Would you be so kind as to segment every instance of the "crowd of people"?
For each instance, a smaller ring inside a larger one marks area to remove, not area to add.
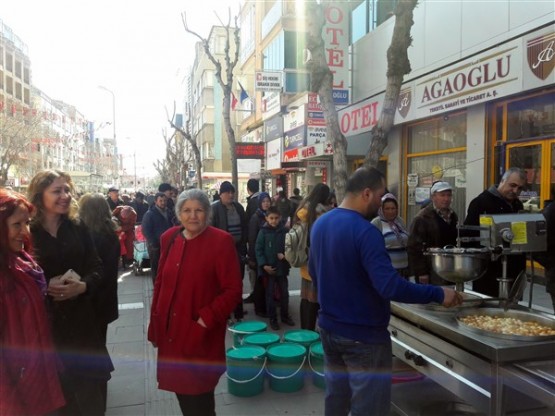
[[[289,199],[281,188],[274,197],[260,189],[259,180],[249,179],[246,208],[235,199],[236,189],[228,180],[221,183],[215,202],[202,190],[190,189],[179,194],[169,183],[161,183],[156,194],[137,192],[132,200],[113,186],[106,195],[86,193],[77,200],[71,176],[62,171],[48,170],[37,173],[29,185],[27,197],[8,189],[0,188],[0,283],[1,297],[0,334],[2,361],[0,372],[0,414],[100,415],[106,411],[107,383],[114,368],[106,347],[107,325],[118,318],[117,280],[119,267],[126,269],[134,260],[135,227],[139,224],[145,237],[154,289],[148,337],[158,351],[158,388],[175,392],[183,413],[214,414],[214,390],[225,367],[225,336],[227,324],[241,321],[247,313],[243,303],[253,303],[255,315],[268,320],[271,329],[296,325],[289,311],[289,275],[291,267],[285,257],[287,231],[297,223],[307,228],[307,264],[301,265],[300,328],[319,331],[325,352],[326,414],[388,414],[391,366],[391,345],[387,331],[390,301],[417,303],[436,302],[448,307],[462,303],[462,296],[433,271],[426,249],[457,244],[459,217],[451,207],[454,187],[446,180],[432,183],[429,202],[407,227],[400,215],[398,198],[387,190],[384,176],[375,169],[360,168],[348,179],[345,196],[339,206],[329,185],[317,183],[304,198],[296,188]],[[526,185],[525,171],[511,167],[499,182],[471,201],[464,224],[478,225],[480,213],[516,213],[523,208],[518,196]],[[474,282],[473,290],[491,296],[498,296],[499,265],[493,262],[484,277]],[[555,203],[545,209],[549,250],[553,250]],[[526,267],[524,256],[511,256],[510,279]],[[553,279],[553,258],[539,254],[537,260],[546,267],[546,277]],[[248,271],[251,294],[242,300],[244,270]],[[554,283],[549,281],[547,288],[555,299]]]

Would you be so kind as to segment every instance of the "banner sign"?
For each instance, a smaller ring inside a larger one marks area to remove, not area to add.
[[[255,72],[255,91],[281,91],[283,86],[283,76],[282,72]]]

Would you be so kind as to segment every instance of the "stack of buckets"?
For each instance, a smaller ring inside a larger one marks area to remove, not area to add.
[[[313,383],[320,388],[324,388],[323,368],[323,352],[318,332],[306,330],[292,330],[285,332],[282,343],[279,335],[275,333],[265,332],[267,327],[265,323],[256,321],[250,321],[237,324],[229,329],[234,335],[234,348],[227,350],[227,367],[228,391],[234,395],[244,397],[254,396],[261,393],[264,388],[264,368],[269,378],[270,388],[275,391],[288,393],[301,390],[304,386],[304,376],[309,367],[312,372]]]

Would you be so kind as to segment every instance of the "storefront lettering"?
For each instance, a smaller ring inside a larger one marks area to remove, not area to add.
[[[345,55],[344,44],[345,32],[343,28],[345,17],[343,10],[336,6],[330,6],[325,8],[325,17],[328,24],[326,28],[326,34],[328,37],[327,46],[331,46],[326,48],[327,58],[327,63],[330,68],[338,68],[342,71],[345,66],[344,53]],[[343,88],[345,82],[341,79],[337,84],[333,84],[332,88]],[[332,69],[334,76],[336,72]]]
[[[311,147],[306,147],[301,149],[301,154],[302,158],[305,158],[317,156],[316,149],[314,146],[309,146]]]
[[[361,107],[354,109],[349,112],[347,112],[341,116],[341,130],[343,134],[347,134],[349,132],[356,132],[357,130],[371,127],[378,123],[378,102],[374,101]]]
[[[495,63],[489,62],[476,66],[465,72],[459,72],[451,76],[436,81],[424,87],[421,103],[425,104],[441,98],[449,98],[452,94],[461,92],[468,88],[474,88],[488,84],[494,81],[498,81],[508,76],[510,72],[511,55],[509,54],[504,57],[498,58]]]

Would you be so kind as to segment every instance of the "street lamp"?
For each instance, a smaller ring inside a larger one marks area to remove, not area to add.
[[[115,168],[116,172],[118,170],[117,161],[117,151],[116,130],[116,112],[115,95],[113,91],[104,86],[99,85],[98,88],[103,90],[111,94],[112,96],[112,114],[113,136],[114,156],[115,164]]]

